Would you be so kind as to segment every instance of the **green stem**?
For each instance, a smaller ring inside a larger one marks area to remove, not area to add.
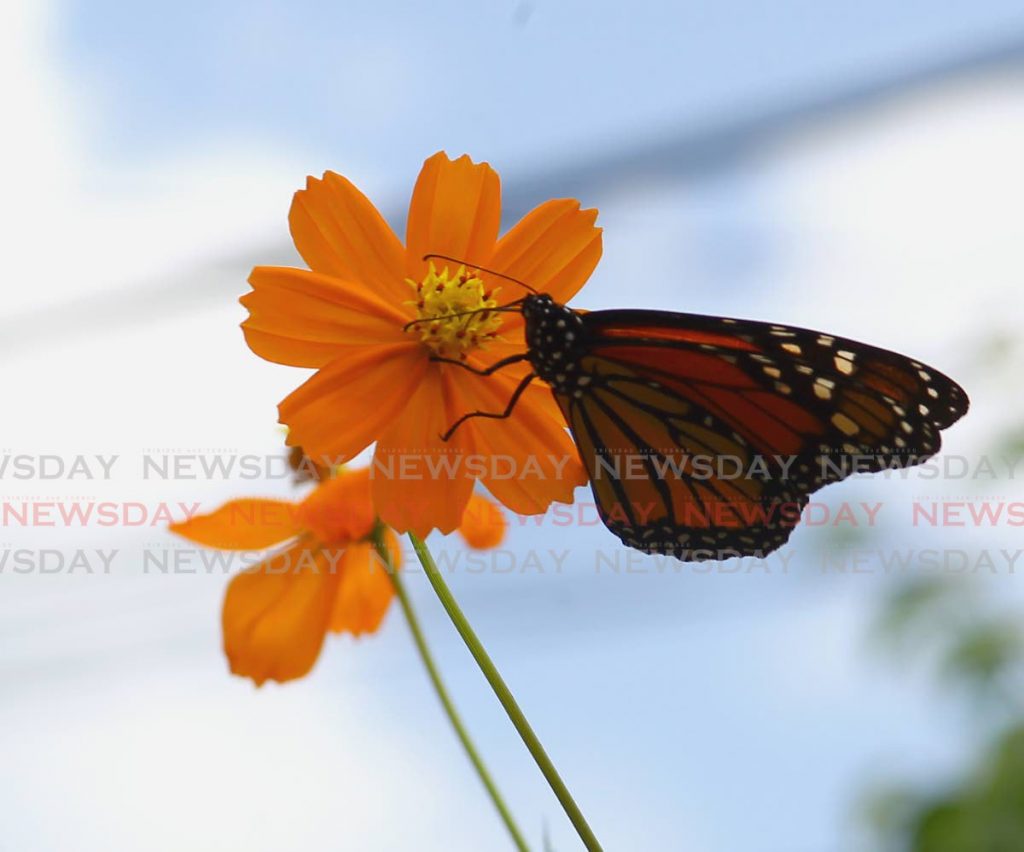
[[[601,847],[580,810],[506,684],[454,598],[424,542],[410,531],[409,538],[431,585],[470,652],[551,788],[586,848],[590,852],[601,852]]]
[[[390,577],[397,597],[419,654],[440,702],[454,730],[477,774],[505,825],[516,848],[521,852],[529,852],[529,848],[485,765],[456,709],[439,673],[400,575],[395,569],[383,540],[383,528],[378,526],[372,538],[374,546]]]

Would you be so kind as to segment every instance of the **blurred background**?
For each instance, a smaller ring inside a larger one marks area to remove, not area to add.
[[[460,560],[458,544],[437,540],[452,586],[608,850],[1024,850],[1023,560],[1024,434],[1020,199],[1024,196],[1024,11],[1019,2],[711,2],[420,4],[30,2],[4,4],[0,56],[8,129],[0,139],[4,260],[0,372],[4,403],[0,570],[0,850],[504,850],[507,840],[438,707],[397,610],[374,637],[331,639],[308,679],[259,689],[228,674],[218,635],[224,566],[159,571],[146,556],[178,549],[156,507],[200,503],[207,510],[234,496],[298,494],[288,476],[146,476],[145,454],[284,458],[274,405],[298,383],[301,372],[260,361],[243,346],[238,299],[253,264],[297,262],[285,224],[290,197],[308,175],[332,169],[352,178],[403,232],[407,197],[423,159],[439,149],[487,160],[502,174],[508,224],[539,201],[568,194],[600,209],[605,258],[576,305],[651,307],[765,319],[826,330],[908,353],[956,377],[973,397],[970,416],[947,432],[943,458],[905,477],[856,477],[815,496],[815,513],[775,560],[663,571],[643,558],[600,563],[615,540],[598,524],[512,523],[507,543],[482,569]],[[419,573],[408,582],[457,701],[535,849],[575,850],[579,843]],[[141,503],[130,524],[22,523],[16,513],[45,501]],[[915,515],[914,505],[956,507],[936,526]],[[95,455],[119,456],[107,480]],[[94,475],[70,475],[80,455]]]

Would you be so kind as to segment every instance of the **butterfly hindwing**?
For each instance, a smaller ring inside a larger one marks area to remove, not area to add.
[[[690,561],[771,550],[785,543],[806,499],[778,476],[749,477],[754,455],[748,442],[713,415],[700,411],[679,397],[651,387],[649,380],[626,376],[621,369],[579,398],[556,393],[590,476],[591,487],[602,520],[625,544],[644,551],[668,553]],[[599,359],[585,358],[582,369],[600,371]]]

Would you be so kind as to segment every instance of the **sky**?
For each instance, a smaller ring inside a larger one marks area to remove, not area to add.
[[[127,470],[86,495],[106,499],[217,502],[258,487],[249,481],[145,481],[131,462],[149,448],[226,448],[269,455],[280,452],[273,405],[298,383],[297,371],[254,359],[236,331],[248,267],[284,253],[287,202],[308,172],[343,171],[398,218],[422,159],[440,147],[490,160],[513,190],[520,178],[548,173],[556,195],[559,169],[663,138],[1024,36],[1019,3],[871,3],[437,5],[9,3],[0,32],[0,71],[19,130],[3,137],[7,331],[0,376],[11,411],[1,445],[10,452],[121,453]],[[378,637],[330,642],[312,678],[259,691],[227,675],[219,648],[218,612],[225,576],[146,574],[132,555],[171,541],[161,528],[122,531],[5,529],[8,548],[119,548],[124,556],[113,576],[0,574],[0,750],[13,770],[0,777],[6,842],[21,850],[156,849],[403,848],[500,849],[500,830],[439,713],[396,612]],[[564,571],[455,570],[451,582],[608,848],[826,850],[853,848],[856,797],[874,777],[952,772],[972,742],[966,723],[918,671],[897,669],[869,653],[870,624],[887,577],[819,571],[814,561],[836,532],[807,525],[795,534],[793,570],[660,573],[642,560],[632,571],[596,571],[589,556],[608,542],[602,528],[512,525],[510,557],[567,543],[575,554]],[[1020,422],[1019,355],[994,369],[977,354],[993,335],[1016,333],[1022,313],[1014,203],[1024,192],[1018,161],[1024,125],[1019,66],[970,76],[860,114],[835,117],[730,169],[706,176],[605,184],[584,201],[600,207],[606,247],[602,266],[582,295],[587,307],[641,306],[755,317],[823,328],[911,353],[958,377],[972,390],[973,414],[948,435],[947,454],[972,455]],[[408,581],[461,707],[534,839],[546,823],[557,850],[576,848],[569,829],[418,574]],[[1018,481],[888,482],[872,477],[828,489],[825,502],[1019,494]],[[1012,529],[943,531],[943,544],[970,552],[1014,544]],[[879,540],[917,549],[934,541],[899,513]],[[4,481],[4,499],[82,489],[77,484]],[[1006,573],[990,580],[1008,598],[1021,595],[1020,583]],[[287,482],[271,481],[260,492],[288,493]]]

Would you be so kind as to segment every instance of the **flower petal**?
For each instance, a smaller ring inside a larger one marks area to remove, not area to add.
[[[329,628],[334,632],[349,632],[356,636],[369,632],[375,632],[381,624],[394,595],[394,586],[383,564],[370,543],[358,542],[347,549],[339,566],[340,581]],[[396,569],[400,563],[400,550],[396,537],[389,530],[384,538]]]
[[[255,267],[248,280],[254,289],[239,300],[249,311],[249,316],[242,324],[248,346],[258,355],[272,362],[301,367],[321,367],[353,345],[373,343],[399,343],[407,339],[401,327],[410,319],[399,307],[386,302],[364,285],[304,270],[281,267]],[[406,286],[408,299],[411,289]]]
[[[374,501],[381,520],[400,532],[413,531],[423,539],[434,527],[447,534],[458,527],[475,480],[467,473],[465,458],[468,451],[463,430],[447,443],[440,440],[440,436],[455,420],[446,401],[450,394],[446,374],[435,363],[425,373],[401,417],[395,418],[380,436],[375,453],[372,476]]]
[[[280,421],[289,427],[288,444],[301,446],[309,457],[319,462],[341,463],[350,459],[376,439],[402,411],[430,363],[416,341],[397,345],[360,347],[324,367],[279,404]]]
[[[296,248],[313,271],[363,283],[386,300],[398,304],[409,297],[403,274],[405,254],[399,240],[373,204],[348,179],[329,171],[324,173],[323,179],[307,178],[307,189],[296,192],[289,215],[289,223]]]
[[[602,254],[602,229],[595,227],[597,211],[593,209],[581,210],[579,202],[572,199],[556,199],[541,204],[525,216],[499,240],[490,262],[491,268],[528,284],[539,292],[547,293],[560,303],[568,302],[590,277]]]
[[[372,532],[376,518],[372,500],[368,468],[355,469],[343,469],[313,490],[297,508],[297,515],[303,524],[319,542],[332,546],[344,546],[350,542],[365,538]]]
[[[336,569],[341,552],[328,553],[312,547],[305,537],[287,550],[237,575],[228,586],[222,612],[224,650],[233,674],[252,678],[258,686],[268,679],[282,682],[304,676],[311,670],[319,654],[329,623],[339,576]]]
[[[504,539],[507,528],[507,523],[500,509],[495,503],[475,492],[470,498],[459,529],[459,533],[470,547],[478,550],[491,549],[499,546]]]
[[[198,544],[228,550],[260,550],[271,547],[297,535],[302,531],[302,526],[296,514],[297,507],[294,503],[274,499],[248,498],[229,501],[210,513],[194,516],[187,520],[169,525],[170,531]]]
[[[568,434],[563,419],[559,421],[552,418],[549,388],[534,383],[519,399],[510,419],[473,418],[462,427],[470,432],[475,451],[491,457],[491,466],[482,480],[492,495],[508,508],[519,514],[539,514],[545,512],[551,502],[572,503],[574,489],[588,481],[574,444]],[[514,392],[515,380],[498,374],[481,378],[465,372],[456,386],[461,411],[502,412]]]
[[[443,254],[478,265],[488,265],[500,228],[500,182],[498,176],[487,163],[474,164],[466,154],[452,162],[443,151],[425,161],[414,189],[409,210],[406,238],[406,275],[416,281],[422,280],[428,266],[422,257],[428,253]]]

